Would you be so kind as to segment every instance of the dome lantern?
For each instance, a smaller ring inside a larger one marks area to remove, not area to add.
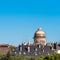
[[[38,31],[42,31],[42,28],[40,27],[39,26]]]

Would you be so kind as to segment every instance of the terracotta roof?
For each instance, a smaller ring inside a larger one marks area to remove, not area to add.
[[[0,44],[0,47],[8,47],[10,45],[4,44]]]

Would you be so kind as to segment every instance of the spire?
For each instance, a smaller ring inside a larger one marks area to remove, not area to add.
[[[30,41],[28,41],[28,44],[30,44]]]
[[[30,41],[29,39],[27,45],[31,46],[30,45]]]
[[[22,45],[24,45],[24,41],[22,39]]]

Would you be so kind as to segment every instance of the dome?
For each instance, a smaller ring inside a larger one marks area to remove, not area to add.
[[[38,32],[37,30],[36,34],[45,34],[42,30],[42,28],[38,28]]]
[[[41,28],[37,28],[39,29],[35,32],[34,37],[34,43],[38,43],[41,44],[39,43],[46,44],[46,39],[45,32],[41,30],[43,29]]]
[[[35,34],[35,37],[40,36],[45,36],[45,34],[42,30],[42,28],[38,28],[38,29]]]
[[[37,31],[36,34],[46,34],[42,31]]]

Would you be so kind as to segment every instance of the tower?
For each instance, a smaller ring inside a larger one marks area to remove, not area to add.
[[[45,34],[42,30],[42,28],[37,28],[39,29],[35,32],[34,37],[34,42],[35,44],[39,44],[46,45],[46,38]]]

